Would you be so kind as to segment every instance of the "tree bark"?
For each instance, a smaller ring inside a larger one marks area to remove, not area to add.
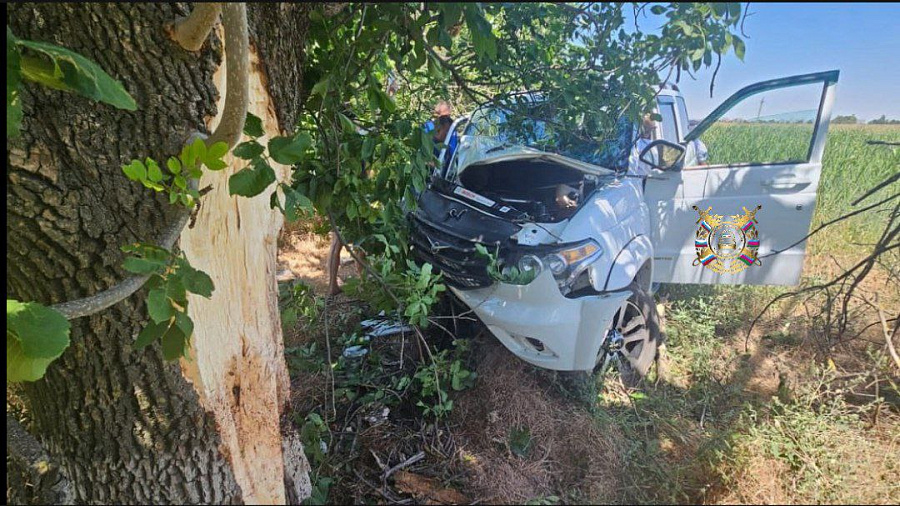
[[[147,321],[143,290],[97,315],[72,321],[71,347],[49,368],[45,378],[22,388],[32,422],[30,428],[71,483],[76,503],[190,503],[285,502],[284,478],[303,479],[295,451],[284,464],[279,419],[289,395],[274,277],[275,239],[282,217],[268,209],[268,196],[241,200],[227,195],[227,176],[240,168],[236,160],[228,169],[200,183],[215,188],[203,200],[196,226],[184,232],[180,244],[194,265],[210,274],[217,287],[211,300],[192,298],[189,310],[195,324],[190,361],[165,363],[157,345],[136,352],[130,345]],[[7,298],[53,304],[97,293],[125,278],[119,247],[136,241],[155,242],[176,211],[163,198],[124,178],[120,167],[133,158],[152,157],[159,161],[177,153],[193,131],[208,132],[221,108],[223,53],[220,34],[213,33],[198,53],[185,51],[167,36],[166,24],[190,12],[186,4],[13,4],[8,7],[9,25],[17,37],[54,43],[89,57],[124,84],[140,106],[136,112],[123,111],[76,96],[26,83],[22,87],[24,114],[21,137],[7,142],[7,254]],[[296,28],[285,34],[251,20],[252,41],[269,60],[257,63],[252,78],[251,111],[265,119],[267,133],[292,129],[298,110],[294,104],[280,105],[271,89],[300,89],[300,66],[308,8],[283,10],[285,22]],[[268,77],[264,70],[284,63],[294,70]],[[274,33],[289,40],[290,51],[271,43]],[[302,500],[295,489],[288,497]]]

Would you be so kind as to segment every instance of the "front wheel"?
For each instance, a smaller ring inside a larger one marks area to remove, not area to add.
[[[629,386],[636,386],[648,372],[656,357],[661,338],[659,319],[653,297],[635,282],[628,286],[632,294],[614,315],[608,336],[600,352],[602,356],[600,362],[603,369],[614,364],[619,371],[624,383]]]

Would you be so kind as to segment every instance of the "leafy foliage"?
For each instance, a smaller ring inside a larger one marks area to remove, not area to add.
[[[7,299],[7,382],[35,381],[43,377],[48,365],[62,354],[69,345],[70,324],[63,315],[52,309],[37,303]]]
[[[28,80],[58,90],[76,93],[99,102],[104,102],[120,109],[132,111],[137,110],[137,104],[120,82],[113,78],[94,62],[75,52],[49,43],[18,39],[7,25],[7,137],[14,137],[18,135],[22,116],[21,102],[18,96],[18,88],[22,79]]]
[[[260,194],[276,181],[276,175],[271,162],[287,165],[296,164],[309,156],[310,138],[308,134],[300,132],[292,136],[277,136],[270,139],[266,148],[259,142],[264,133],[261,119],[248,112],[243,133],[252,138],[235,147],[234,155],[250,162],[249,166],[232,175],[229,179],[229,194],[252,198]],[[295,222],[300,216],[312,212],[312,204],[308,198],[287,184],[279,184],[277,189],[270,196],[270,204],[272,208],[279,208],[289,222]],[[281,191],[284,197],[284,204],[282,205],[277,190]]]
[[[316,296],[311,287],[304,283],[298,280],[290,285],[281,285],[279,288],[282,327],[289,328],[297,324],[301,318],[306,322],[314,322],[321,313],[324,307],[324,301],[322,297]]]
[[[194,208],[200,196],[199,191],[188,184],[191,179],[198,180],[202,176],[201,167],[206,166],[209,170],[216,171],[224,169],[227,165],[222,159],[228,151],[228,145],[223,142],[218,142],[207,148],[203,140],[198,138],[192,143],[184,147],[178,157],[169,157],[166,163],[166,174],[155,160],[148,158],[144,161],[134,159],[129,164],[122,167],[124,174],[133,181],[139,182],[148,188],[158,192],[164,192],[168,194],[170,204],[179,204],[188,208]]]
[[[123,268],[134,274],[151,275],[145,286],[148,290],[147,307],[151,322],[139,333],[133,345],[135,349],[140,349],[160,340],[164,357],[168,360],[174,360],[186,355],[186,350],[193,332],[193,322],[187,313],[188,305],[187,292],[193,293],[207,298],[211,297],[214,287],[212,280],[207,274],[192,267],[183,254],[177,256],[166,250],[154,245],[138,243],[122,247],[123,251],[130,254],[123,263]]]
[[[491,278],[497,281],[510,284],[524,285],[528,284],[535,279],[535,271],[522,271],[516,266],[510,266],[502,267],[496,253],[490,253],[483,244],[475,244],[476,254],[485,258],[488,260],[487,272]]]

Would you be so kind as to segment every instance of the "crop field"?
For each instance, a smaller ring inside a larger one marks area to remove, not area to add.
[[[813,227],[838,217],[852,210],[851,202],[878,183],[899,170],[900,155],[885,146],[867,145],[866,141],[875,140],[900,143],[900,126],[888,125],[854,125],[832,124],[829,131],[817,199],[817,206]],[[813,124],[717,123],[702,138],[709,151],[710,163],[801,161],[806,159],[813,130]],[[819,252],[825,244],[829,248],[846,246],[870,239],[871,235],[878,232],[879,215],[864,214],[830,227],[810,242],[811,253]]]
[[[849,326],[859,338],[845,343],[829,341],[823,298],[792,298],[769,309],[749,338],[745,332],[766,303],[786,288],[669,285],[657,293],[668,337],[666,358],[640,390],[627,390],[613,373],[588,386],[572,386],[563,376],[531,367],[513,357],[496,340],[471,322],[461,322],[453,345],[435,357],[459,370],[471,370],[467,388],[449,394],[454,406],[448,417],[437,423],[417,415],[416,403],[392,384],[397,374],[386,372],[377,357],[390,350],[373,348],[365,363],[377,365],[348,373],[327,366],[328,327],[334,356],[341,356],[342,346],[355,345],[358,321],[368,315],[364,306],[345,297],[329,300],[330,317],[321,296],[303,299],[305,320],[285,332],[296,396],[293,418],[310,449],[326,443],[329,454],[311,455],[314,482],[331,501],[383,500],[387,493],[403,493],[423,502],[439,496],[450,502],[549,504],[604,502],[634,504],[661,503],[899,503],[897,458],[900,426],[900,382],[870,311],[856,313]],[[870,140],[900,142],[900,126],[831,125],[813,227],[852,211],[852,201],[900,168],[900,151],[865,143]],[[718,125],[706,138],[713,160],[805,156],[811,125]],[[870,212],[836,223],[810,239],[803,286],[832,277],[838,267],[861,257],[887,221],[885,212]],[[319,294],[325,285],[323,265],[328,243],[301,232],[284,242],[280,262],[304,273]],[[865,297],[877,296],[890,317],[900,313],[900,291],[885,264],[867,279]],[[400,461],[423,450],[426,456],[378,491],[347,469],[371,468],[365,473],[377,480],[385,454]],[[339,432],[354,412],[387,412],[385,420]],[[336,409],[330,393],[350,390],[360,397],[350,404],[338,398]],[[899,182],[870,197],[879,200],[898,192]],[[431,367],[418,366],[428,377]]]

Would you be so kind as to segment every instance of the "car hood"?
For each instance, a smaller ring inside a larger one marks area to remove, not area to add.
[[[457,154],[456,171],[457,178],[469,167],[477,165],[507,161],[537,159],[548,161],[571,167],[588,174],[598,175],[606,175],[615,174],[614,170],[580,161],[563,155],[547,152],[521,145],[505,145],[494,137],[482,136],[462,136]]]

